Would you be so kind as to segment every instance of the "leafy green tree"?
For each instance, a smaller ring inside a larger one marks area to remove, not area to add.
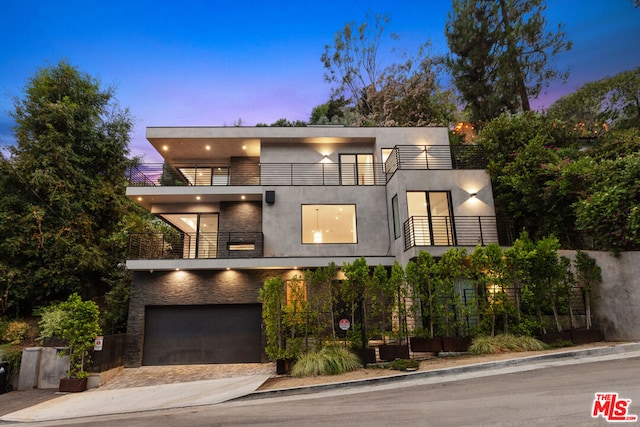
[[[269,125],[268,125],[264,123],[260,123],[256,124],[256,127],[306,127],[307,123],[303,121],[299,120],[291,121],[285,118],[282,118],[277,120]]]
[[[559,77],[566,80],[567,74],[556,70],[549,59],[561,52],[571,50],[571,42],[567,42],[560,26],[555,32],[547,32],[544,14],[546,7],[543,0],[503,0],[495,1],[473,0],[454,0],[445,32],[451,53],[446,60],[454,81],[464,100],[472,122],[482,125],[504,112],[530,111],[529,99],[536,97],[549,82]]]
[[[329,339],[335,342],[336,338],[335,322],[336,316],[335,310],[336,300],[336,279],[338,270],[335,263],[331,262],[327,267],[322,267],[315,270],[307,270],[304,274],[304,279],[307,285],[308,295],[307,297],[311,308],[317,314],[316,318],[317,322],[315,329],[320,335],[319,338]]]
[[[584,252],[580,251],[577,251],[574,261],[576,284],[581,287],[584,293],[586,328],[590,330],[592,326],[591,315],[591,292],[594,286],[602,282],[602,271],[596,260]]]
[[[575,202],[576,222],[577,229],[589,235],[597,247],[615,251],[636,250],[640,247],[640,190],[638,177],[640,176],[640,153],[636,153],[613,160],[604,160],[598,163],[592,159],[581,162],[582,170],[571,169],[574,173],[585,180],[584,190],[579,201]]]
[[[640,67],[622,72],[614,76],[587,83],[574,92],[561,98],[553,103],[548,110],[549,115],[575,125],[585,137],[594,137],[600,135],[608,129],[619,129],[640,128]]]
[[[313,125],[340,124],[350,124],[346,120],[346,116],[348,116],[347,105],[347,101],[342,97],[335,99],[331,99],[325,103],[317,106],[312,109],[309,123]]]
[[[575,132],[562,123],[535,112],[529,112],[514,115],[504,114],[488,123],[479,133],[477,142],[486,148],[489,160],[488,169],[492,180],[498,216],[509,219],[517,232],[526,230],[535,238],[542,238],[552,233],[562,238],[563,245],[575,246],[575,216],[571,205],[578,199],[574,188],[563,186],[560,179],[564,167],[577,159],[580,153]]]
[[[434,304],[434,299],[435,289],[439,284],[439,278],[436,273],[437,265],[435,260],[429,252],[424,251],[420,251],[416,260],[409,261],[405,269],[408,283],[412,290],[414,296],[415,306],[419,303],[420,313],[420,317],[422,321],[422,328],[426,329],[429,337],[435,337]],[[419,317],[414,314],[414,318]]]
[[[0,229],[5,241],[0,245],[2,268],[10,274],[2,286],[9,287],[13,306],[16,312],[51,299],[60,299],[78,290],[86,295],[104,292],[106,279],[124,256],[116,251],[109,240],[126,208],[124,172],[128,164],[128,145],[132,122],[128,112],[117,107],[112,88],[101,88],[99,82],[66,62],[54,66],[40,69],[28,82],[23,95],[14,100],[14,112],[16,145],[9,148],[11,159],[2,159],[3,171],[8,171],[10,178],[3,178],[9,185],[0,192]]]
[[[68,373],[68,377],[73,378],[82,378],[87,376],[85,366],[90,362],[88,351],[94,346],[95,338],[102,333],[99,324],[99,309],[96,303],[92,301],[83,301],[77,293],[74,293],[65,301],[59,304],[59,309],[66,314],[62,315],[60,327],[61,337],[69,347],[70,363],[70,367]]]

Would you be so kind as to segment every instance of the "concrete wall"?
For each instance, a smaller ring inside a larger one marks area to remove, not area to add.
[[[141,365],[144,333],[145,306],[165,305],[235,304],[258,303],[259,290],[267,278],[288,273],[280,270],[240,270],[218,271],[203,270],[205,271],[180,271],[158,272],[137,271],[133,274],[125,354],[125,367],[137,367]]]
[[[265,205],[263,209],[263,231],[265,238],[264,256],[269,257],[312,256],[386,256],[389,251],[389,215],[385,201],[386,190],[384,186],[272,186],[264,189],[276,191],[276,202],[272,205]],[[302,208],[304,204],[356,204],[357,244],[302,244]]]
[[[451,196],[454,216],[495,216],[495,210],[489,174],[483,170],[431,170],[427,171],[409,170],[398,170],[387,185],[386,197],[388,206],[391,206],[391,200],[397,193],[401,228],[408,218],[407,191],[451,191]],[[393,240],[392,247],[392,252],[404,266],[414,255],[413,251],[404,252],[404,230],[398,239]],[[477,198],[471,198],[470,193],[477,193]]]
[[[64,349],[55,347],[32,347],[23,349],[17,388],[19,390],[28,390],[34,388],[46,389],[59,387],[59,380],[65,376],[69,368],[69,355],[60,355],[60,352]]]
[[[640,280],[640,252],[626,252],[617,257],[610,252],[592,251],[586,251],[591,257],[595,259],[602,270],[603,282],[595,287],[592,298],[593,314],[594,321],[599,325],[603,332],[606,340],[613,341],[640,341]],[[560,251],[560,254],[573,259],[575,251]]]

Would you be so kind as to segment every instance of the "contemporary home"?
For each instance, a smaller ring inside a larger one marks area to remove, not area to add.
[[[437,257],[450,248],[500,243],[491,187],[481,149],[472,145],[450,146],[447,128],[353,128],[338,126],[301,127],[148,127],[147,139],[165,160],[163,164],[143,164],[130,169],[127,195],[168,225],[164,234],[132,235],[127,267],[133,274],[125,366],[208,363],[264,362],[264,342],[258,293],[265,279],[277,275],[287,278],[302,274],[303,270],[326,266],[333,261],[339,266],[365,256],[368,264],[390,266],[396,261],[404,265],[424,249]]]

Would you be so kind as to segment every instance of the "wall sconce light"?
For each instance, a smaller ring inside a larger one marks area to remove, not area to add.
[[[477,198],[477,193],[471,193],[470,196],[472,198]]]
[[[324,154],[323,157],[323,159],[328,159],[329,158],[328,154]]]

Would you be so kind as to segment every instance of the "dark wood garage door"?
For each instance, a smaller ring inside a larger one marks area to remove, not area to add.
[[[236,305],[160,306],[147,306],[145,310],[145,332],[143,354],[143,365],[165,365],[227,363],[256,363],[261,361],[262,350],[261,327],[261,304],[239,304]]]

